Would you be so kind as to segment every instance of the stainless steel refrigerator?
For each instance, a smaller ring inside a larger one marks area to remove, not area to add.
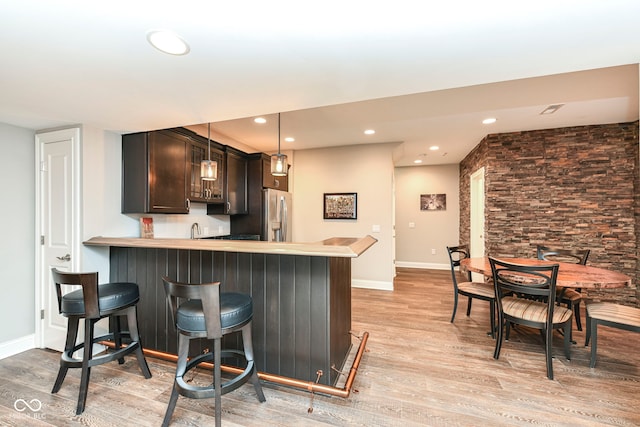
[[[291,241],[292,235],[291,231],[292,199],[292,194],[287,192],[271,189],[263,189],[263,216],[264,220],[263,225],[263,235],[266,241],[276,241],[280,242]]]

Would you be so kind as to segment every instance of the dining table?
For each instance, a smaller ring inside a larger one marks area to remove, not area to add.
[[[494,257],[494,258],[511,263],[529,266],[538,266],[559,264],[558,274],[556,282],[557,287],[588,289],[598,289],[621,288],[631,286],[631,277],[622,273],[589,265],[585,265],[528,258]],[[468,271],[482,274],[488,277],[492,277],[492,271],[488,256],[482,257],[471,257],[461,260],[461,269]]]
[[[536,258],[494,257],[499,260],[515,264],[530,266],[540,266],[558,264],[559,266],[556,284],[557,288],[599,289],[622,288],[627,287],[631,285],[631,277],[622,273],[592,266],[573,263],[544,260],[540,260]],[[471,257],[461,260],[460,265],[463,270],[482,274],[487,277],[492,277],[492,271],[488,255],[483,257]],[[576,344],[572,337],[571,343]]]

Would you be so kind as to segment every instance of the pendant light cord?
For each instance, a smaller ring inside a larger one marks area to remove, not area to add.
[[[281,131],[280,120],[280,113],[278,113],[278,155],[282,154],[280,152],[280,150]]]
[[[210,143],[211,142],[210,137],[210,121],[208,124],[208,160],[211,161]]]

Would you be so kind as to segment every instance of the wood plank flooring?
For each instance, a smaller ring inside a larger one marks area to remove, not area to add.
[[[488,304],[475,300],[470,318],[465,316],[466,301],[461,301],[455,323],[449,323],[453,300],[450,273],[446,271],[399,269],[394,292],[353,289],[353,329],[356,334],[366,331],[371,335],[354,386],[355,391],[347,399],[316,395],[309,413],[310,393],[269,383],[263,385],[267,401],[259,404],[250,384],[222,397],[223,426],[531,426],[640,426],[640,414],[637,405],[640,388],[640,342],[638,334],[600,327],[598,365],[589,369],[589,348],[584,347],[584,332],[573,332],[578,344],[572,347],[572,361],[567,361],[562,354],[561,337],[557,337],[554,349],[554,382],[546,378],[542,342],[538,331],[519,328],[503,346],[500,360],[493,360],[494,341],[486,333],[489,327]],[[77,370],[70,371],[59,393],[49,394],[58,368],[59,353],[36,348],[0,361],[0,426],[160,426],[168,402],[174,369],[173,363],[148,358],[153,378],[144,380],[133,357],[127,357],[125,365],[109,364],[93,368],[86,411],[80,416],[75,415],[79,378]],[[180,397],[171,425],[180,426],[214,425],[213,400],[193,400]],[[43,407],[37,413],[25,407],[18,399],[28,402],[38,398]]]

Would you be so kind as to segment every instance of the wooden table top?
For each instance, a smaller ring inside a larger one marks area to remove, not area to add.
[[[602,288],[617,288],[626,287],[631,285],[631,278],[625,274],[591,266],[571,263],[546,261],[530,258],[505,258],[500,259],[507,262],[524,265],[542,265],[559,264],[557,283],[558,287],[595,289]],[[488,257],[472,257],[461,260],[461,267],[468,271],[484,274],[486,276],[491,276],[492,274],[490,263]]]

